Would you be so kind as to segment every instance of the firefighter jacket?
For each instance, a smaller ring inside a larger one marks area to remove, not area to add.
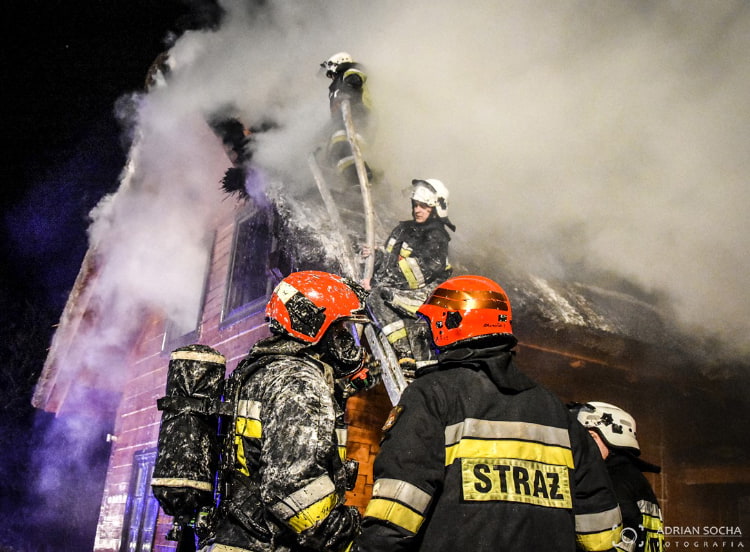
[[[331,116],[331,126],[328,140],[326,157],[329,166],[335,169],[345,182],[353,186],[359,186],[359,181],[354,156],[349,140],[341,110],[341,104],[344,99],[348,99],[351,110],[352,122],[355,129],[355,137],[361,150],[366,150],[369,132],[369,114],[371,106],[367,84],[367,76],[359,64],[352,62],[340,64],[329,86],[329,101]],[[365,168],[368,178],[372,178],[372,173],[365,160]],[[347,198],[347,204],[351,200],[358,201],[353,198]],[[362,194],[353,194],[358,198]]]
[[[643,461],[625,452],[621,452],[610,449],[610,453],[605,461],[621,511],[623,524],[622,541],[617,548],[630,552],[662,552],[664,548],[664,535],[662,514],[656,497],[648,481],[641,471],[651,471],[658,472],[659,468]]]
[[[331,551],[337,552],[348,549],[359,527],[359,515],[355,508],[344,507],[345,475],[337,437],[336,420],[340,413],[334,400],[332,369],[307,354],[304,345],[285,338],[271,337],[256,344],[246,361],[235,370],[242,372],[230,387],[237,399],[232,433],[234,465],[223,486],[229,490],[220,507],[215,542],[209,547],[210,552]]]
[[[360,552],[399,551],[404,550],[494,552],[544,551],[609,550],[620,536],[620,515],[600,453],[589,435],[554,395],[525,376],[514,366],[507,346],[482,349],[456,349],[439,354],[440,365],[419,375],[405,390],[386,423],[384,439],[374,465],[375,482],[371,501],[367,506],[358,543]]]
[[[332,115],[337,116],[340,102],[345,98],[349,98],[353,117],[356,119],[366,116],[371,107],[371,103],[366,82],[368,77],[359,63],[352,62],[340,64],[329,86],[329,102]]]
[[[438,218],[431,218],[421,224],[412,220],[400,222],[391,233],[385,244],[384,252],[380,252],[377,258],[373,283],[379,286],[389,286],[400,289],[419,289],[433,283],[439,283],[450,277],[452,269],[448,260],[448,253],[450,238],[443,221]]]

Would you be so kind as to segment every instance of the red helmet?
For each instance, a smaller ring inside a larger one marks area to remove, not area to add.
[[[316,345],[321,339],[333,322],[340,320],[352,320],[364,323],[370,322],[365,313],[364,301],[365,292],[359,285],[352,281],[333,274],[317,271],[303,271],[290,274],[276,286],[266,308],[266,316],[272,330],[277,333],[284,333],[299,340]]]
[[[511,325],[512,317],[510,303],[506,294],[500,285],[485,277],[473,275],[452,277],[439,285],[417,312],[428,320],[435,345],[439,348],[445,348],[466,340],[484,336],[493,336],[506,337],[515,342]]]

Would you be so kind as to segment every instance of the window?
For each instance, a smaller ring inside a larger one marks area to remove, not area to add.
[[[210,245],[206,245],[203,273],[203,279],[194,281],[195,287],[188,295],[195,298],[195,302],[185,306],[184,320],[180,323],[170,319],[166,319],[162,348],[162,352],[170,352],[177,348],[193,343],[198,339],[199,329],[202,317],[205,298],[206,285],[209,276],[212,253]]]
[[[271,292],[273,280],[270,264],[271,253],[275,245],[270,211],[259,209],[246,214],[237,221],[233,243],[225,301],[222,316],[222,324],[229,324],[256,312],[264,306]]]
[[[152,493],[150,484],[157,452],[155,448],[134,453],[133,470],[126,506],[120,552],[151,552],[153,545],[154,535],[159,509],[159,503]]]

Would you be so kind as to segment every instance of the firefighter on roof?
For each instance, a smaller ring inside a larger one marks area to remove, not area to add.
[[[450,276],[452,270],[448,258],[450,236],[445,227],[455,231],[455,227],[448,218],[448,201],[449,193],[442,181],[435,179],[414,179],[411,197],[412,220],[400,222],[391,233],[382,250],[376,250],[375,272],[372,282],[363,282],[364,286],[373,289],[367,304],[394,349],[405,376],[412,380],[415,370],[434,363],[435,359],[428,346],[429,340],[425,325],[417,321],[416,312],[435,287]],[[362,255],[372,254],[365,249]]]
[[[334,399],[334,380],[338,378],[361,378],[365,357],[359,339],[364,325],[370,321],[364,314],[364,290],[355,283],[324,272],[308,271],[294,273],[282,280],[275,289],[265,311],[274,336],[258,341],[228,380],[226,398],[235,408],[233,430],[229,431],[231,470],[222,470],[222,500],[213,544],[207,550],[214,552],[329,551],[336,552],[348,550],[359,527],[359,512],[343,504],[348,475],[343,462],[342,437],[336,423],[341,413]]]
[[[357,131],[357,138],[361,147],[366,145],[365,135],[367,134],[369,122],[369,114],[371,106],[367,85],[367,75],[360,64],[355,62],[350,54],[346,52],[338,52],[320,64],[326,75],[331,81],[329,88],[329,104],[331,115],[331,128],[329,142],[327,148],[329,165],[335,168],[346,183],[353,185],[359,185],[353,153],[347,135],[341,112],[341,104],[344,99],[349,99],[354,126]]]
[[[622,540],[618,548],[627,552],[661,552],[664,548],[664,538],[662,514],[655,494],[643,472],[659,473],[661,468],[639,458],[640,448],[636,435],[636,422],[630,414],[615,405],[603,402],[589,402],[584,404],[571,405],[580,423],[587,428],[598,446],[612,481],[622,514],[623,522]]]
[[[440,364],[419,373],[402,395],[383,428],[386,433],[374,465],[375,482],[357,543],[359,552],[419,550],[434,552],[540,552],[573,552],[578,548],[591,551],[610,550],[620,534],[620,514],[603,462],[591,438],[560,401],[517,369],[512,359],[515,342],[511,326],[511,308],[505,292],[496,282],[480,276],[456,276],[439,285],[418,312],[428,320]]]

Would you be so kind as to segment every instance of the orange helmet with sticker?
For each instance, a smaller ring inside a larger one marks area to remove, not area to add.
[[[500,285],[485,277],[474,275],[465,275],[450,278],[438,286],[417,312],[428,320],[434,343],[439,348],[444,348],[473,339],[488,336],[496,336],[514,344],[516,340],[512,332],[512,316],[510,303],[506,293]]]
[[[266,308],[266,317],[273,333],[283,333],[306,343],[317,344],[335,321],[348,320],[363,323],[371,322],[365,312],[364,300],[366,296],[364,289],[355,282],[330,273],[318,271],[301,271],[289,275],[276,286]]]

